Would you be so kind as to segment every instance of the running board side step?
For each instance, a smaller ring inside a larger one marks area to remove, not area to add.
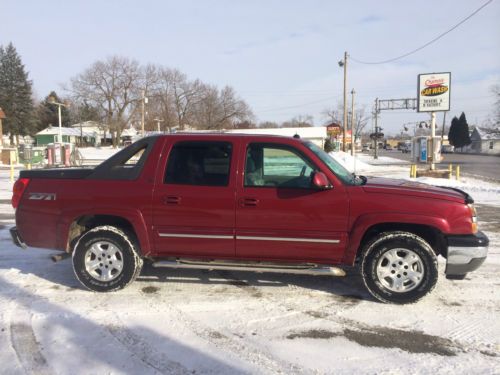
[[[288,265],[270,264],[248,263],[204,262],[200,262],[179,260],[162,260],[151,263],[153,267],[158,268],[191,269],[225,270],[240,271],[250,271],[262,273],[266,272],[275,273],[300,274],[309,275],[332,276],[345,276],[346,274],[344,270],[338,267],[309,265]]]

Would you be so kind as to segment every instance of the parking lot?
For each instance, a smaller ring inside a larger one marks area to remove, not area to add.
[[[500,267],[500,225],[497,206],[479,206],[480,225],[492,240],[489,258],[482,267],[462,281],[450,281],[443,278],[444,262],[440,261],[440,279],[433,293],[417,304],[402,306],[381,304],[371,299],[353,270],[347,278],[231,272],[176,270],[166,271],[145,267],[139,279],[125,290],[108,294],[99,294],[83,290],[74,276],[70,261],[52,262],[48,257],[55,252],[38,249],[22,250],[12,246],[7,229],[13,213],[3,201],[1,207],[6,219],[0,233],[0,357],[4,373],[14,374],[33,373],[39,374],[140,373],[146,374],[173,373],[336,373],[414,373],[417,365],[420,373],[461,373],[494,374],[500,371],[500,338],[498,279]]]

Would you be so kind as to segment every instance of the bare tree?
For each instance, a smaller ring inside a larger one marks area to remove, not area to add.
[[[71,80],[71,86],[70,90],[75,100],[80,101],[86,101],[90,104],[95,106],[103,112],[106,123],[112,135],[113,145],[117,145],[122,132],[135,112],[136,104],[140,96],[140,90],[146,78],[145,73],[140,67],[138,62],[124,57],[114,56],[103,61],[101,60],[94,63],[86,70]]]
[[[366,106],[364,105],[355,109],[355,124],[354,129],[355,137],[359,138],[363,132],[371,117],[366,115]],[[343,120],[343,104],[339,101],[336,108],[328,108],[322,111],[323,116],[329,124],[333,122],[338,124],[342,124]],[[352,112],[349,108],[348,115],[348,123],[350,127],[352,116]]]
[[[137,61],[115,56],[102,61],[98,61],[82,73],[71,80],[70,90],[74,100],[88,103],[100,111],[113,136],[113,144],[116,145],[125,127],[131,123],[140,123],[140,108],[142,104],[142,90],[148,99],[146,122],[146,129],[157,129],[156,119],[160,119],[163,130],[176,127],[182,130],[188,125],[201,129],[213,129],[234,128],[235,124],[251,120],[253,115],[247,104],[237,96],[233,88],[227,86],[220,90],[215,86],[203,84],[200,80],[189,80],[186,75],[178,70],[152,65],[140,66]]]
[[[495,97],[494,112],[493,126],[497,126],[496,127],[500,126],[500,83],[499,83],[492,86],[491,90],[493,93]]]
[[[281,124],[281,127],[288,127],[286,128],[295,127],[293,128],[300,127],[313,127],[313,116],[309,115],[299,115],[289,120],[291,121],[286,121]]]
[[[279,124],[275,122],[267,121],[259,123],[258,127],[261,128],[279,128]]]
[[[216,86],[208,85],[203,85],[199,101],[196,106],[196,126],[201,129],[217,130],[234,128],[234,123],[250,120],[253,116],[251,111],[246,103],[237,97],[233,88],[227,86],[219,91]]]
[[[322,111],[321,113],[328,123],[329,124],[334,123],[341,124],[343,120],[343,117],[342,104],[338,104],[336,109],[334,108],[328,108]]]
[[[355,111],[355,120],[354,133],[356,139],[360,138],[360,137],[367,125],[371,117],[366,115],[366,106],[358,107]],[[352,111],[350,111],[349,114],[349,123],[351,123],[352,115]]]

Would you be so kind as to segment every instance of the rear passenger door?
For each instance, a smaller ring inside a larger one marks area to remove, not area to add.
[[[234,178],[236,167],[233,158],[235,154],[234,145],[232,141],[182,140],[166,145],[168,157],[164,168],[157,181],[153,199],[153,215],[155,246],[158,255],[187,256],[233,257],[235,253],[234,244],[235,192]]]

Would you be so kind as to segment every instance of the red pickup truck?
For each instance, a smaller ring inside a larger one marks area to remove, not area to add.
[[[151,262],[154,267],[222,269],[319,275],[344,276],[346,267],[358,266],[367,289],[377,299],[384,302],[407,303],[416,301],[433,289],[438,278],[437,255],[446,257],[446,277],[460,279],[480,266],[487,256],[488,238],[477,230],[477,219],[472,198],[462,191],[393,179],[357,176],[349,172],[312,142],[287,137],[216,134],[176,134],[144,138],[122,150],[93,169],[61,169],[22,171],[14,187],[12,202],[16,210],[16,227],[10,229],[14,242],[19,245],[61,250],[71,255],[75,275],[85,287],[95,291],[105,292],[123,288],[137,277],[144,262]]]

